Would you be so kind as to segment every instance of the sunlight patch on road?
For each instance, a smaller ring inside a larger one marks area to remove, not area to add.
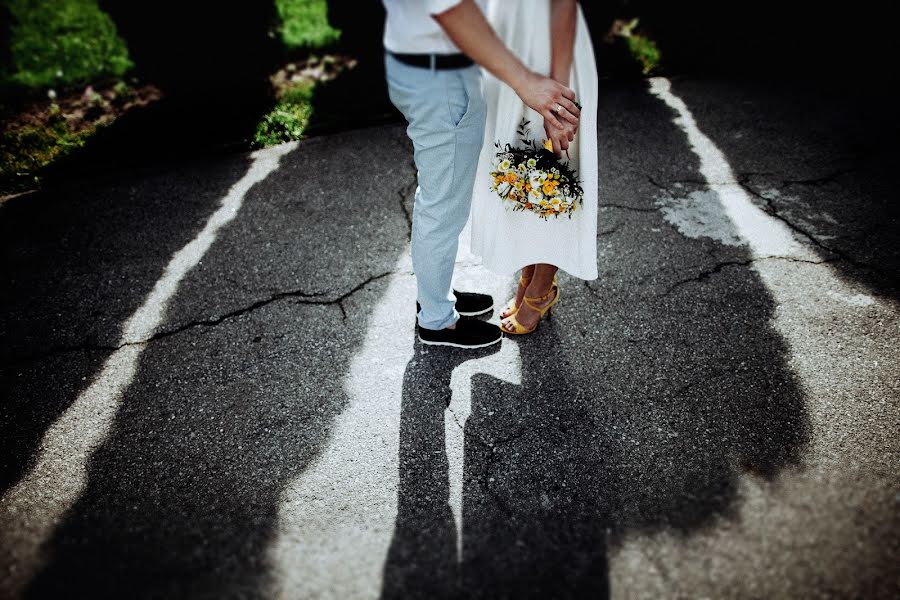
[[[248,191],[277,169],[282,156],[293,150],[296,144],[287,144],[251,154],[253,161],[245,175],[233,185],[197,236],[175,254],[143,303],[123,326],[118,349],[111,354],[94,380],[48,429],[43,438],[32,468],[17,484],[6,492],[0,501],[0,563],[3,569],[0,591],[4,597],[17,597],[42,565],[42,547],[81,495],[87,483],[87,465],[93,453],[106,438],[111,428],[124,392],[131,383],[136,372],[141,354],[163,321],[167,307],[185,276],[199,263],[215,240],[219,230],[235,218]]]

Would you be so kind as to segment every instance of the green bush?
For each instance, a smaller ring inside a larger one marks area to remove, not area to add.
[[[3,75],[8,82],[29,87],[47,87],[90,82],[104,76],[120,76],[133,67],[124,42],[117,34],[113,20],[99,9],[96,0],[5,0],[11,17],[10,40],[11,72]]]
[[[329,25],[327,17],[327,0],[274,0],[281,20],[281,35],[282,41],[288,48],[299,48],[306,47],[318,48],[337,41],[340,36],[340,31],[333,28]]]

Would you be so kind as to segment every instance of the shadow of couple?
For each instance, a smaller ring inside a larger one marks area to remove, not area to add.
[[[558,597],[563,590],[566,595],[607,596],[606,527],[602,513],[605,502],[591,481],[598,469],[594,463],[603,458],[601,447],[593,445],[585,427],[590,420],[567,378],[541,364],[558,359],[559,340],[551,326],[544,326],[522,346],[522,385],[517,385],[477,371],[471,378],[471,407],[461,407],[450,386],[454,370],[466,361],[496,355],[501,345],[473,351],[417,346],[404,374],[400,423],[399,502],[395,531],[386,562],[382,594],[384,598],[434,597]],[[460,419],[451,410],[465,412],[471,410],[464,421],[461,526],[459,533],[451,507],[451,467],[446,447],[447,421]]]
[[[503,340],[519,352],[501,352],[467,370],[469,382],[451,381],[454,370],[468,360],[495,353],[501,345],[478,353],[417,347],[404,375],[400,424],[398,515],[384,570],[382,598],[605,598],[610,596],[609,553],[626,536],[668,531],[686,535],[709,525],[716,518],[734,518],[739,506],[741,476],[771,481],[786,464],[796,463],[808,434],[802,389],[785,363],[786,348],[767,324],[770,302],[735,304],[743,333],[738,344],[729,332],[737,322],[728,311],[701,319],[685,317],[706,311],[705,303],[695,303],[679,311],[642,310],[640,304],[625,309],[631,321],[622,321],[611,309],[598,313],[588,328],[571,326],[570,317],[588,313],[573,304],[571,313],[548,321],[527,338]],[[457,432],[451,418],[462,428],[462,465],[459,532],[451,506],[454,472],[445,432]],[[521,383],[513,383],[478,370],[494,361],[519,361]],[[661,338],[634,340],[633,328],[646,327]],[[458,393],[468,383],[472,394]]]

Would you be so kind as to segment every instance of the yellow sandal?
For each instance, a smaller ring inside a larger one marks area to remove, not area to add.
[[[516,318],[517,308],[516,312],[504,319],[513,325],[513,331],[501,326],[501,330],[505,333],[518,335],[532,333],[538,326],[546,313],[558,302],[560,295],[560,290],[555,278],[548,293],[540,297],[524,297],[523,300],[529,307],[540,313],[539,319],[532,328],[529,329],[521,325]],[[556,293],[553,299],[549,304],[542,308],[534,305],[545,300],[555,291]]]
[[[520,307],[515,302],[515,297],[514,295],[501,310],[498,314],[503,318],[507,318],[512,316],[517,312]],[[524,285],[526,290],[532,278],[524,279],[526,278],[520,276],[519,285]],[[554,274],[553,281],[554,285],[558,283],[557,274]],[[510,311],[508,314],[504,315],[505,311]]]

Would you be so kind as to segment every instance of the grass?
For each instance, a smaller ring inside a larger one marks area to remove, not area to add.
[[[99,8],[96,0],[0,0],[6,3],[12,22],[10,28],[10,68],[0,75],[3,83],[28,88],[44,88],[88,83],[104,77],[119,77],[133,67],[124,42],[118,35],[113,20]]]
[[[312,100],[315,86],[329,79],[318,74],[300,78],[275,77],[276,105],[260,121],[253,136],[252,145],[256,147],[266,147],[302,138],[313,114]],[[327,0],[274,0],[281,21],[280,32],[282,43],[290,50],[320,49],[337,41],[342,33],[330,26],[327,16]],[[329,67],[327,57],[320,62],[316,57],[309,57],[310,64]]]
[[[0,181],[3,185],[2,193],[22,191],[40,183],[40,178],[35,173],[51,162],[69,154],[74,150],[81,147],[93,133],[93,129],[71,132],[63,117],[60,115],[45,124],[27,126],[6,132],[1,136],[3,148],[0,152]]]
[[[274,0],[281,22],[280,32],[283,44],[289,49],[308,48],[320,48],[338,40],[340,36],[340,31],[330,27],[327,17],[327,0]]]
[[[265,147],[300,139],[308,125],[312,112],[312,99],[315,82],[305,81],[289,87],[280,92],[276,105],[262,120],[258,125],[254,135],[253,145],[257,147]]]

